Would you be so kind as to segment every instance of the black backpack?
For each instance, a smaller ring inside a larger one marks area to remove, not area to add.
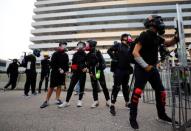
[[[129,60],[131,64],[135,64],[136,63],[134,59],[133,52],[135,46],[138,41],[137,37],[133,42],[130,43],[130,47],[128,52]]]

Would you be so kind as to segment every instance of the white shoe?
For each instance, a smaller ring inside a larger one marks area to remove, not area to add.
[[[74,95],[78,95],[78,92],[75,91]]]
[[[106,106],[109,107],[111,106],[111,103],[109,99],[107,102],[106,100]]]
[[[61,108],[70,106],[71,105],[67,102],[63,102],[63,104],[58,105],[58,108]]]
[[[98,101],[94,101],[92,105],[91,104],[91,108],[97,108],[95,107],[99,106],[99,102]]]
[[[78,100],[77,105],[77,107],[82,107],[82,101],[80,100]]]

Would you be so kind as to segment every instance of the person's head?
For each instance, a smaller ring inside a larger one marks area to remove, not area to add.
[[[48,52],[45,52],[43,53],[44,59],[49,59],[50,58]]]
[[[84,50],[84,49],[86,46],[85,42],[79,41],[77,44],[77,49],[80,50]]]
[[[87,45],[86,50],[89,51],[95,50],[97,43],[97,41],[93,40],[89,40],[85,42],[87,43],[86,47]]]
[[[19,61],[17,59],[13,59],[13,63],[17,63]]]
[[[37,56],[35,57],[40,57],[40,52],[42,52],[38,49],[34,49],[33,51],[33,55]]]
[[[121,43],[124,44],[128,44],[132,42],[133,41],[131,35],[129,34],[122,34],[121,37]]]
[[[58,51],[60,52],[64,52],[66,48],[67,44],[68,43],[64,41],[59,43]]]
[[[150,29],[155,32],[159,34],[160,35],[166,34],[165,33],[165,25],[161,16],[155,15],[151,15],[144,20],[144,25],[146,29]]]

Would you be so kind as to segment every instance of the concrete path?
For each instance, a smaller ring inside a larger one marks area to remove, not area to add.
[[[114,118],[109,112],[109,108],[105,106],[105,101],[102,91],[99,95],[100,106],[95,109],[91,109],[90,106],[93,100],[91,92],[86,92],[84,96],[83,103],[83,107],[79,108],[76,107],[77,100],[77,96],[73,95],[70,102],[72,106],[62,109],[58,109],[54,103],[55,93],[52,97],[50,102],[50,106],[44,109],[39,108],[43,101],[45,97],[45,93],[36,96],[32,96],[29,98],[25,98],[23,95],[23,91],[10,91],[4,92],[0,91],[0,131],[133,131],[130,126],[128,119],[129,119],[129,113],[128,109],[124,106],[124,102],[123,97],[119,96],[116,104],[117,114]],[[146,104],[140,103],[139,110],[138,121],[140,125],[140,131],[170,131],[172,130],[170,125],[157,121],[156,118],[157,117],[156,112],[155,105],[150,104]],[[66,97],[66,92],[62,92],[62,99]]]

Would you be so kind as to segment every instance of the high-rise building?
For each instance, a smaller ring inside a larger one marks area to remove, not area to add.
[[[134,37],[140,34],[140,33],[144,28],[142,23],[145,17],[146,17],[150,14],[157,14],[162,16],[167,26],[166,37],[174,35],[174,23],[173,21],[176,16],[176,4],[180,4],[183,11],[184,26],[185,30],[186,42],[187,44],[191,43],[191,0],[38,0],[35,2],[35,6],[32,27],[34,28],[31,32],[33,36],[30,40],[35,44],[30,46],[31,49],[38,48],[43,50],[52,49],[58,46],[58,41],[63,40],[70,41],[68,47],[75,47],[78,40],[84,41],[90,39],[94,39],[98,41],[98,47],[103,51],[101,52],[106,53],[106,49],[112,45],[114,41],[119,40],[122,33],[130,33]]]

